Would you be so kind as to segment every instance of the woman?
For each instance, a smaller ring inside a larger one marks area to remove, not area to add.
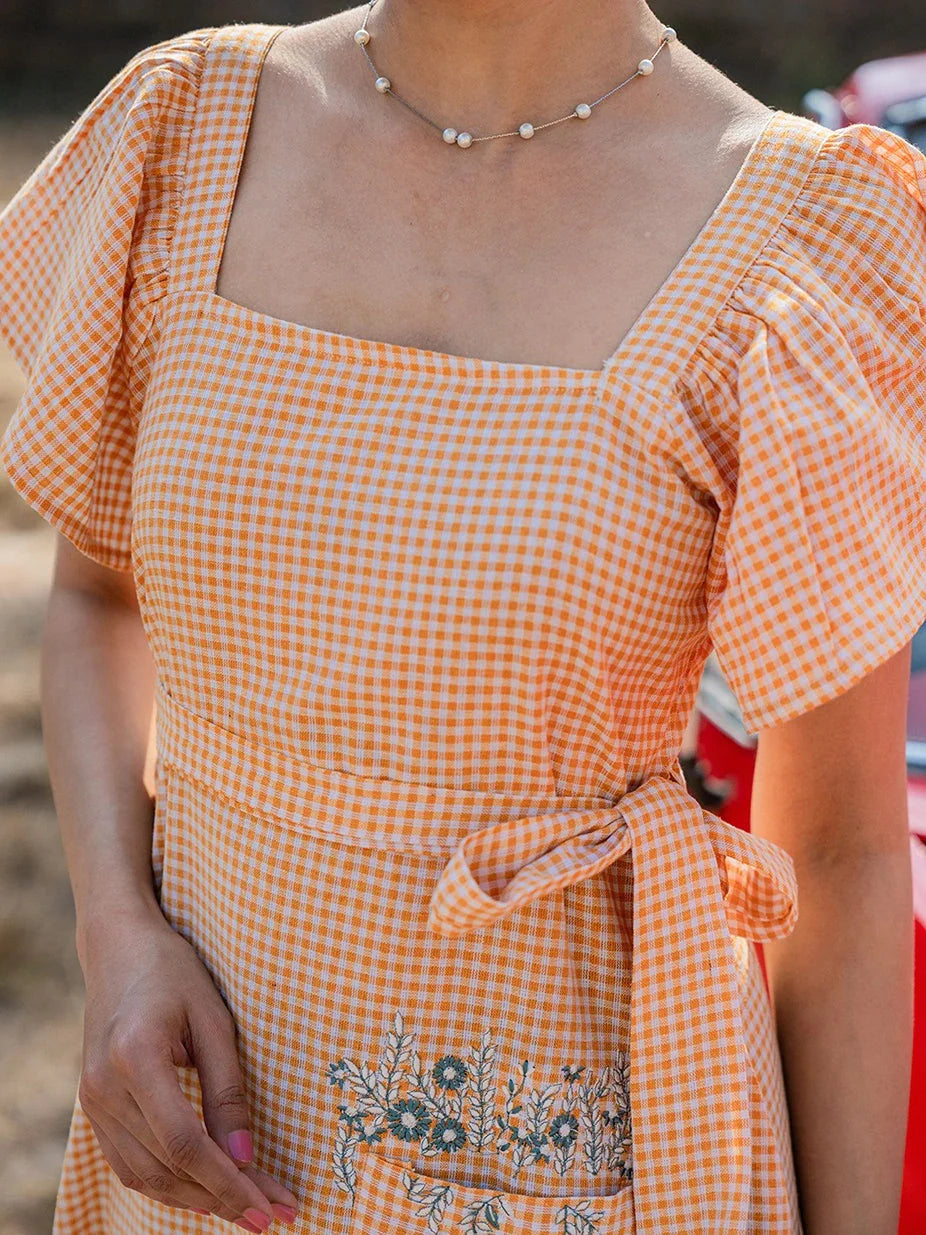
[[[44,736],[74,891],[87,1002],[83,1066],[57,1202],[56,1235],[131,1235],[287,1224],[324,1235],[795,1232],[885,1235],[896,1226],[910,1051],[911,913],[902,751],[909,641],[926,614],[926,160],[900,137],[864,124],[833,133],[756,100],[695,54],[639,0],[382,0],[303,25],[236,24],[192,30],[138,52],[79,117],[0,215],[3,334],[29,377],[0,454],[13,485],[61,534],[42,657]],[[703,663],[713,645],[760,745],[753,836],[720,821],[687,794],[677,757]],[[153,807],[142,776],[154,704],[157,754]],[[771,1011],[754,942],[768,942]]]

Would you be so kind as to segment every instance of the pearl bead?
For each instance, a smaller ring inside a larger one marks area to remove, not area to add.
[[[652,73],[654,69],[654,64],[652,60],[644,58],[638,63],[638,71],[644,75],[648,75]]]
[[[370,32],[363,28],[356,30],[353,37],[355,42],[362,45],[369,43],[371,37]]]
[[[473,140],[472,135],[465,131],[459,133],[456,138],[456,143],[459,147],[466,148],[471,146]]]
[[[449,127],[444,129],[442,134],[444,142],[448,144],[455,144],[458,135],[456,129]]]
[[[671,42],[675,40],[677,36],[676,30],[670,26],[666,26],[663,31],[663,39],[667,42]]]
[[[387,92],[391,87],[391,82],[386,76],[381,76],[376,79],[375,84],[376,89],[380,92],[383,93]]]
[[[520,136],[525,139],[533,138],[534,132],[533,125],[528,122],[520,124],[519,130]]]
[[[575,109],[575,115],[581,119],[588,119],[591,115],[591,106],[586,103],[579,103]]]

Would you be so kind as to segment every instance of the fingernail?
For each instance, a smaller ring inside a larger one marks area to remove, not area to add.
[[[253,1148],[250,1133],[246,1130],[237,1130],[230,1133],[228,1137],[228,1147],[232,1157],[241,1162],[248,1163],[253,1160]]]
[[[296,1217],[296,1210],[289,1206],[274,1202],[271,1206],[275,1216],[286,1223],[290,1223],[294,1221]]]
[[[272,1218],[255,1208],[248,1208],[243,1212],[243,1217],[256,1226],[259,1231],[265,1231],[271,1224]]]
[[[194,1207],[191,1207],[193,1212],[195,1212],[199,1214],[208,1216],[210,1213],[210,1211],[206,1209]]]
[[[253,1224],[242,1219],[238,1219],[234,1224],[245,1230],[257,1235],[261,1235],[261,1229]]]

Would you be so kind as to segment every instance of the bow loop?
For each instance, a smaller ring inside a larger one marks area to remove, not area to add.
[[[605,806],[600,809],[578,809],[499,822],[464,837],[445,866],[431,899],[427,925],[442,935],[452,937],[489,924],[539,896],[567,887],[600,871],[628,850],[631,842],[617,807]]]

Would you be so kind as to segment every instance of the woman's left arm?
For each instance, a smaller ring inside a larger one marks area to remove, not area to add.
[[[805,1235],[897,1235],[911,1071],[913,1003],[913,937],[912,886],[906,794],[905,734],[911,657],[910,644],[839,697],[759,734],[751,810],[752,831],[778,843],[793,856],[798,880],[799,918],[790,937],[764,946],[786,1085]]]

